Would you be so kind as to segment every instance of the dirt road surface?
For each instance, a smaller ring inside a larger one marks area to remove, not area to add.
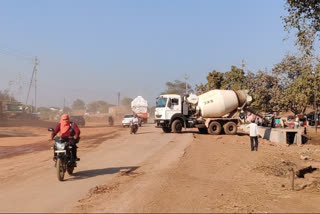
[[[159,129],[154,128],[153,123],[140,128],[137,135],[130,135],[129,130],[118,127],[83,128],[79,151],[80,161],[73,176],[66,175],[63,182],[58,182],[52,159],[52,151],[48,145],[48,133],[39,129],[25,127],[13,130],[6,128],[1,131],[30,132],[32,136],[16,137],[0,137],[0,151],[5,148],[6,152],[0,153],[0,212],[319,212],[320,188],[320,174],[318,170],[305,174],[305,178],[294,178],[294,190],[291,190],[291,178],[290,169],[298,170],[311,165],[315,168],[320,168],[320,147],[315,145],[293,146],[276,146],[271,142],[260,139],[259,152],[251,152],[249,148],[249,138],[244,132],[234,136],[223,135],[219,136],[200,135],[193,131],[181,134],[165,134]],[[27,146],[33,150],[22,150]]]

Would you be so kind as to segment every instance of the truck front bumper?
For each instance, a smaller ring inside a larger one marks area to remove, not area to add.
[[[170,127],[170,121],[168,120],[155,120],[156,126],[155,127],[157,128]]]

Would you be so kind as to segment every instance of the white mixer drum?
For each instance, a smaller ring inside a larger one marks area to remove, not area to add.
[[[238,106],[238,100],[237,96],[235,92],[231,90],[212,90],[210,91],[205,93],[199,96],[198,106],[199,106],[202,118],[203,117],[221,117],[235,110]]]

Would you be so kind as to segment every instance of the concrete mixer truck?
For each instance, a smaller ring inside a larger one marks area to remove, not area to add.
[[[156,127],[161,128],[166,133],[174,132],[179,134],[183,128],[198,128],[200,133],[206,133],[218,135],[224,132],[226,134],[236,134],[241,114],[246,106],[250,105],[252,101],[252,97],[249,95],[247,90],[241,90],[237,91],[229,90],[212,90],[198,96],[193,94],[182,96],[174,94],[167,94],[161,95],[156,99],[155,119]]]

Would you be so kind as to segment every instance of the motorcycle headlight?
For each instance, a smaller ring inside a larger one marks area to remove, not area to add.
[[[56,143],[56,148],[59,150],[64,150],[65,148],[65,144],[63,143]]]

